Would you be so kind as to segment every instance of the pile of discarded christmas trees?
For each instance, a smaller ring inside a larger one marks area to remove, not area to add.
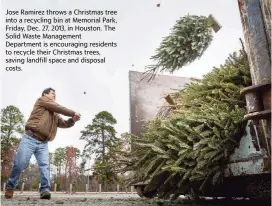
[[[161,111],[156,119],[147,123],[143,129],[142,135],[138,137],[131,135],[131,152],[124,155],[128,161],[124,167],[124,171],[133,171],[133,177],[131,178],[134,182],[141,181],[147,181],[145,188],[145,192],[156,190],[159,197],[163,198],[167,198],[171,195],[187,194],[193,191],[198,194],[205,190],[206,186],[220,183],[224,175],[224,171],[230,156],[238,145],[239,141],[243,134],[246,124],[243,118],[246,112],[246,104],[243,96],[240,95],[241,89],[251,85],[251,81],[249,63],[244,48],[230,55],[228,59],[219,67],[214,69],[199,80],[193,80],[178,92],[168,97],[169,106],[167,110]],[[185,65],[184,53],[191,54],[185,44],[183,49],[177,44],[170,44],[167,50],[167,43],[180,40],[185,43],[191,42],[177,36],[183,32],[176,32],[175,37],[166,38],[158,51],[157,58],[160,63],[166,58],[170,59],[171,51],[174,55],[172,59],[175,63],[180,62],[181,66]],[[209,33],[203,29],[198,30],[194,27],[184,25],[179,28],[189,28],[192,32],[199,31],[204,31],[206,43],[191,43],[191,45],[204,45],[201,55],[212,38]],[[159,64],[151,70],[153,73]],[[200,33],[192,36],[201,36]],[[195,16],[189,23],[195,19]],[[163,68],[168,65],[162,65]],[[202,18],[199,22],[203,22]]]

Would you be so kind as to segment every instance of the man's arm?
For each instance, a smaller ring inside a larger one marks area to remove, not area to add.
[[[38,99],[38,104],[48,110],[52,112],[53,112],[67,116],[72,117],[75,115],[75,112],[72,110],[66,108],[49,99],[48,97],[43,96]]]
[[[68,120],[65,120],[58,115],[58,125],[56,125],[60,128],[69,128],[73,126],[74,126],[75,122],[74,122],[73,118],[69,118]]]

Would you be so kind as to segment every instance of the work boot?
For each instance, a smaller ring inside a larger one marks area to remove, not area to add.
[[[43,192],[40,196],[40,199],[48,199],[48,201],[51,197],[51,194],[48,192],[47,191]]]
[[[9,199],[13,198],[14,190],[15,189],[11,189],[7,188],[5,194],[5,198]]]

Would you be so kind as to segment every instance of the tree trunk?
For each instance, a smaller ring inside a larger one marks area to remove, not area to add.
[[[65,187],[66,192],[67,192],[69,188],[68,187],[67,174],[67,167],[68,161],[66,161],[65,170],[65,181],[66,189]]]
[[[102,130],[102,147],[103,149],[102,160],[104,164],[105,150],[105,141],[104,130]]]
[[[103,145],[103,149],[102,160],[104,166],[105,152],[105,141],[104,130],[102,130],[102,145],[103,143],[102,147]],[[102,179],[102,188],[106,187],[105,186],[105,182],[103,177]]]
[[[59,165],[57,165],[57,179],[58,179],[60,175],[59,174],[59,169],[60,171]]]

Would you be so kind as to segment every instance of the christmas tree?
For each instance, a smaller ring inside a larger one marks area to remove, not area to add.
[[[153,78],[157,72],[162,72],[167,71],[171,73],[189,64],[202,56],[210,44],[213,38],[212,31],[212,27],[213,25],[212,20],[214,20],[210,17],[191,15],[186,15],[188,16],[181,17],[176,23],[172,29],[172,32],[166,37],[164,37],[158,49],[156,49],[156,53],[150,59],[155,61],[155,64],[146,66],[147,71],[145,77]]]
[[[132,140],[132,152],[126,154],[129,164],[125,167],[125,171],[134,171],[133,181],[140,181],[149,180],[145,188],[146,192],[156,190],[160,198],[167,198],[171,195],[187,194],[193,191],[197,194],[201,194],[207,185],[215,185],[222,181],[224,174],[224,170],[228,162],[229,157],[237,146],[246,126],[246,122],[242,120],[246,112],[244,99],[240,94],[241,89],[251,85],[250,73],[248,60],[244,48],[237,53],[231,54],[224,64],[219,67],[214,69],[200,80],[195,80],[186,85],[185,89],[178,92],[175,99],[176,104],[171,113],[166,117],[156,119],[147,123],[140,137],[131,136]]]

